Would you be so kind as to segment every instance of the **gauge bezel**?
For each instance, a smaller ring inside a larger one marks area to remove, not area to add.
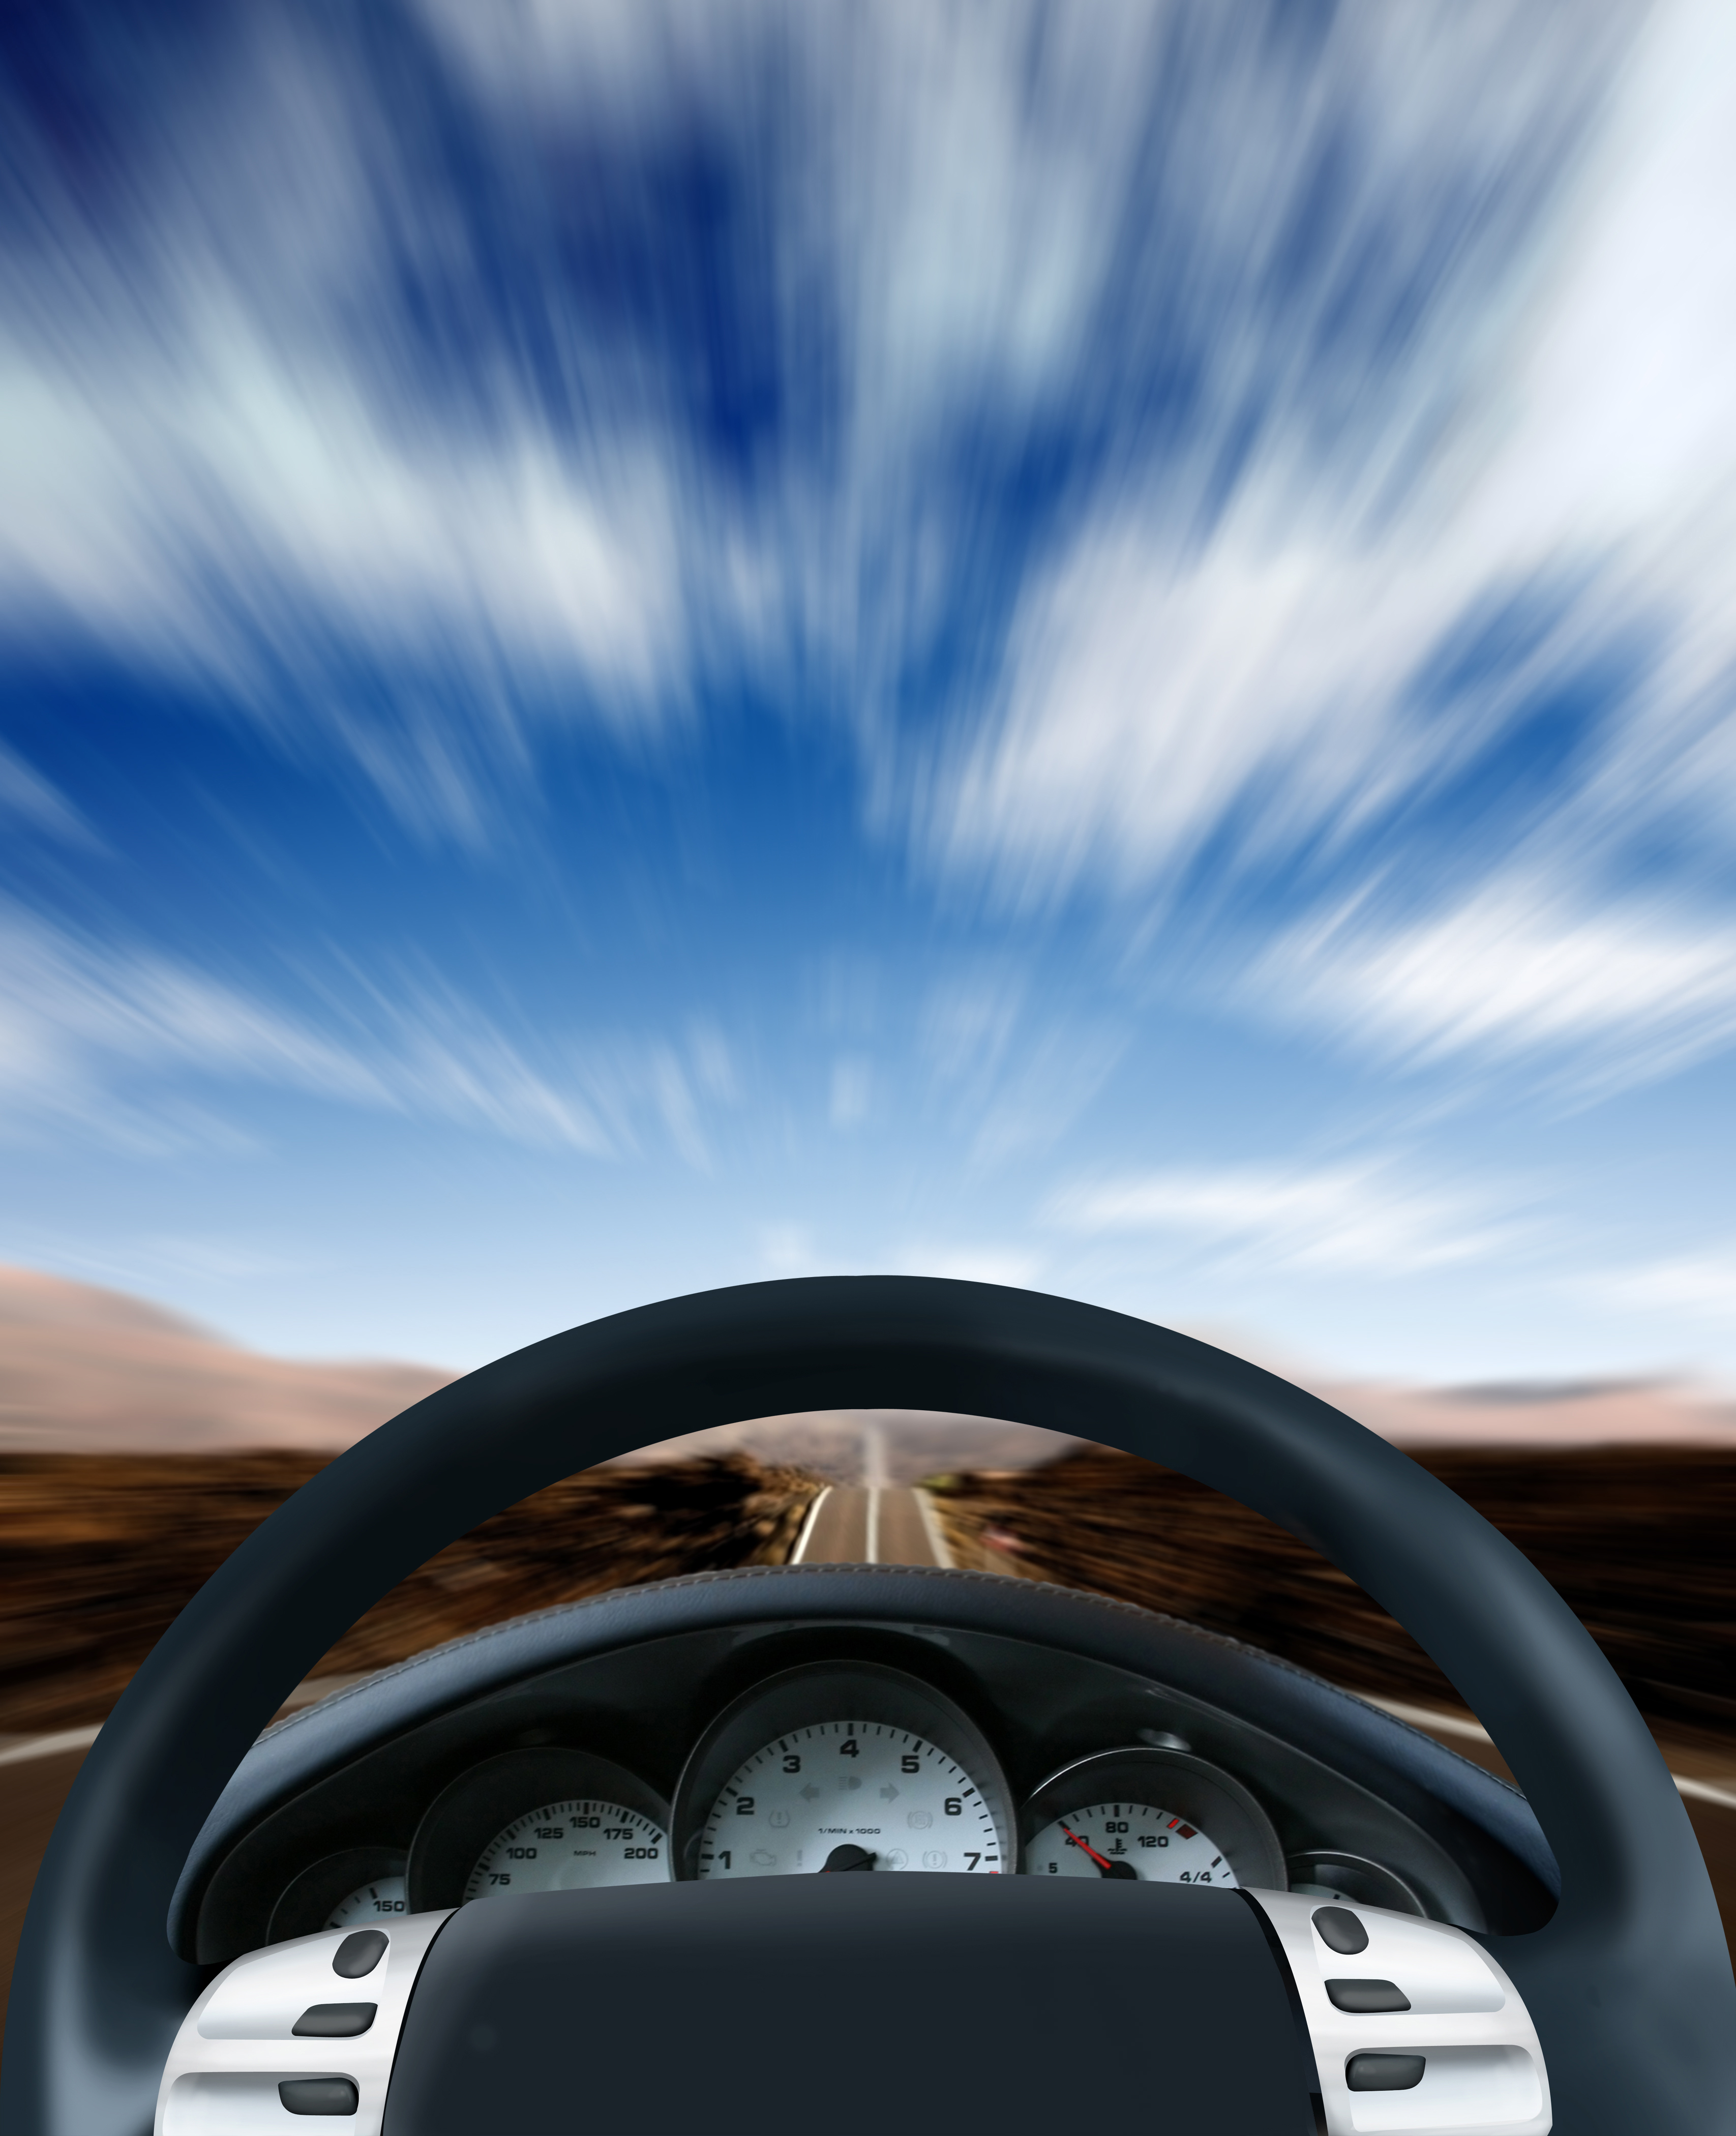
[[[300,1871],[284,1888],[273,1907],[264,1939],[269,1945],[322,1931],[333,1908],[358,1887],[384,1878],[406,1875],[407,1858],[404,1847],[362,1843],[322,1857]]]
[[[1194,1755],[1155,1748],[1132,1747],[1096,1753],[1060,1768],[1030,1793],[1020,1809],[1021,1855],[1036,1834],[1056,1819],[1104,1801],[1127,1801],[1166,1809],[1206,1832],[1227,1858],[1238,1885],[1282,1891],[1288,1889],[1283,1848],[1270,1818],[1249,1789],[1234,1776]]]
[[[570,1799],[589,1799],[617,1804],[652,1820],[667,1839],[670,1807],[645,1781],[615,1762],[573,1747],[541,1747],[504,1752],[471,1767],[456,1777],[430,1803],[417,1827],[410,1850],[406,1885],[412,1912],[459,1906],[472,1872],[486,1849],[511,1823],[542,1805]]]
[[[1373,1858],[1334,1847],[1317,1847],[1291,1853],[1287,1858],[1287,1871],[1292,1876],[1292,1890],[1316,1886],[1352,1904],[1375,1906],[1390,1911],[1428,1919],[1430,1913],[1414,1885],[1397,1871]],[[1349,1872],[1335,1876],[1333,1871]]]
[[[1005,1874],[1018,1867],[1017,1829],[1011,1794],[999,1758],[981,1729],[954,1701],[919,1677],[884,1664],[870,1662],[822,1662],[792,1668],[751,1687],[719,1713],[694,1745],[676,1787],[671,1831],[672,1871],[679,1881],[697,1881],[697,1855],[703,1831],[723,1789],[744,1764],[768,1745],[798,1729],[847,1719],[902,1729],[930,1743],[967,1771],[994,1822]]]

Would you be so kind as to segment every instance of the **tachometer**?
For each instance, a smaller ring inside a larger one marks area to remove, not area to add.
[[[429,1807],[412,1840],[408,1867],[409,1896],[413,1911],[434,1910],[491,1896],[668,1880],[667,1807],[636,1774],[610,1761],[577,1750],[541,1748],[504,1753],[461,1773]]]
[[[1133,1749],[1101,1753],[1061,1769],[1035,1791],[1021,1812],[1026,1873],[1253,1886],[1280,1891],[1287,1888],[1283,1850],[1271,1821],[1249,1789],[1230,1774],[1193,1755],[1165,1750]]]
[[[970,1772],[933,1744],[905,1729],[851,1717],[787,1731],[750,1756],[725,1783],[701,1832],[696,1873],[702,1877],[866,1870],[1000,1873],[1003,1857],[992,1813]]]
[[[715,1721],[695,1750],[677,1789],[675,1828],[677,1875],[702,1878],[868,1871],[996,1875],[1016,1866],[1001,1767],[981,1733],[955,1704],[919,1679],[877,1664],[856,1663],[793,1669],[747,1693]]]

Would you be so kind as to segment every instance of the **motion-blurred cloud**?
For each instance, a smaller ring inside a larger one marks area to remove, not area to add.
[[[18,1162],[0,1250],[75,1274],[111,1265],[266,1343],[473,1357],[641,1295],[794,1268],[989,1269],[1166,1318],[1233,1317],[1404,1375],[1736,1365],[1697,1278],[1731,1251],[1716,1180],[1736,997],[1732,600],[1736,27],[1714,4],[1293,8],[1191,0],[1080,8],[401,3],[368,12],[20,10],[0,34],[0,645],[7,706],[0,750],[0,1129]],[[209,1242],[214,1274],[147,1247],[168,1235]]]

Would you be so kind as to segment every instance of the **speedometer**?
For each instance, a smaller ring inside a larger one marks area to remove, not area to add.
[[[322,1925],[328,1930],[375,1925],[382,1920],[404,1915],[407,1910],[406,1884],[403,1875],[381,1876],[346,1894],[333,1907]]]
[[[585,1799],[541,1805],[511,1823],[485,1848],[466,1882],[463,1900],[537,1891],[568,1890],[668,1880],[667,1835],[652,1819],[614,1803]]]
[[[749,1692],[718,1717],[695,1749],[677,1789],[674,1817],[675,1873],[688,1879],[856,1871],[999,1875],[1016,1867],[1013,1830],[1000,1765],[983,1736],[955,1702],[919,1678],[876,1663],[822,1664],[785,1672]]]
[[[435,1910],[485,1897],[668,1880],[667,1812],[662,1799],[637,1775],[613,1762],[579,1750],[540,1747],[501,1754],[460,1774],[429,1806],[412,1841],[408,1867],[408,1894],[413,1912]]]

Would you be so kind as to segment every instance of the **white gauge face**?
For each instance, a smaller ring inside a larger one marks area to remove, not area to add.
[[[877,1871],[999,1874],[1004,1853],[993,1815],[971,1775],[952,1758],[915,1734],[886,1724],[843,1720],[798,1729],[778,1738],[746,1760],[722,1789],[701,1836],[696,1870],[701,1877],[754,1876],[820,1872],[839,1848],[851,1848],[850,1866]]]
[[[333,1908],[324,1925],[327,1930],[348,1930],[367,1925],[407,1913],[406,1881],[402,1874],[381,1877],[351,1892]]]
[[[669,1851],[666,1833],[644,1816],[607,1801],[566,1800],[544,1805],[515,1821],[496,1836],[475,1865],[463,1894],[464,1901],[492,1896],[667,1881]]]
[[[1234,1888],[1237,1881],[1226,1857],[1208,1835],[1170,1812],[1143,1803],[1098,1803],[1050,1823],[1030,1841],[1025,1853],[1026,1873],[1228,1886]]]

